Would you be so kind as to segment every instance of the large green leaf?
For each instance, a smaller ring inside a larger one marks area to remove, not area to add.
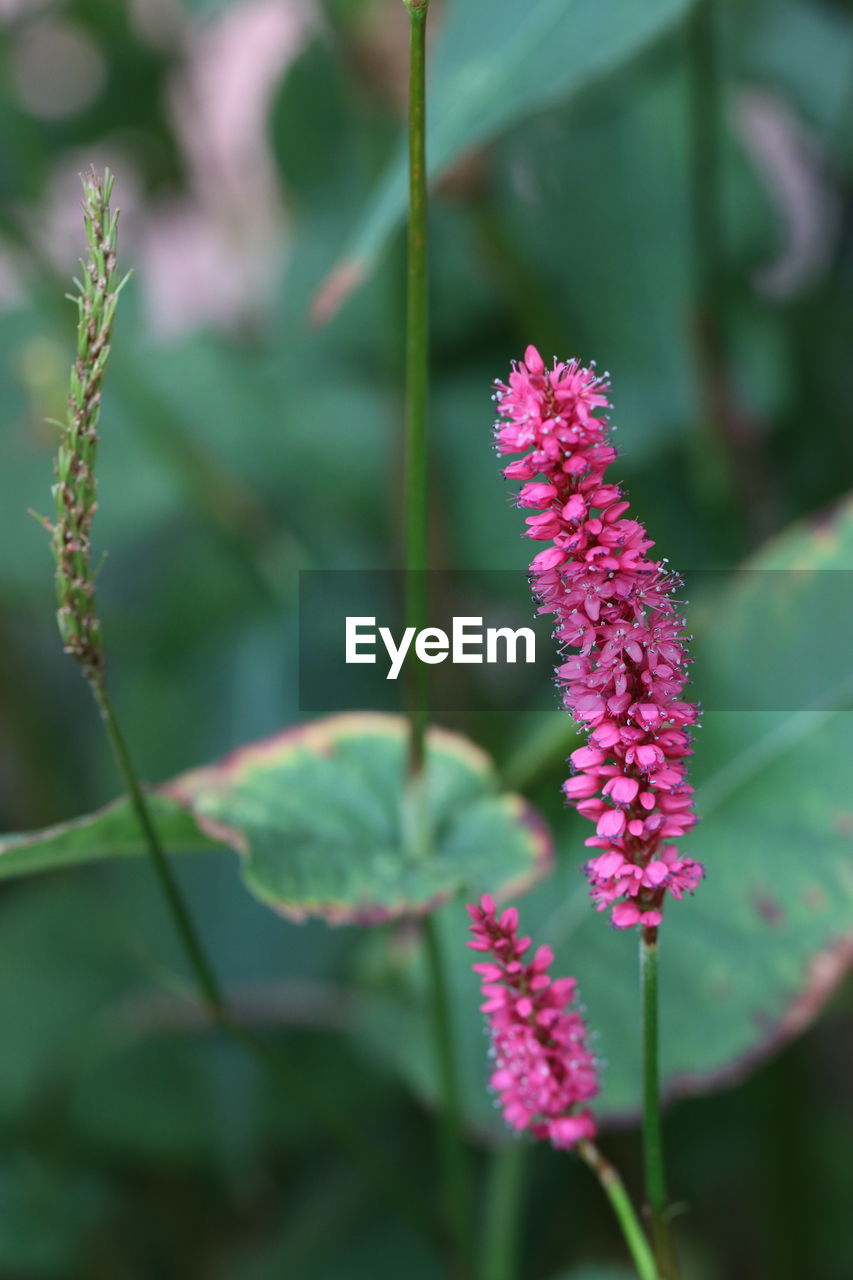
[[[518,796],[498,792],[496,773],[489,758],[466,738],[435,728],[429,734],[425,789],[427,817],[433,844],[425,853],[406,838],[408,801],[404,794],[406,726],[399,717],[355,713],[314,722],[243,747],[219,763],[184,774],[158,789],[153,797],[154,813],[166,845],[174,853],[227,844],[242,854],[245,883],[258,898],[293,920],[317,915],[335,923],[371,923],[430,908],[462,889],[501,883],[508,894],[528,888],[549,867],[551,846],[543,824]],[[0,877],[145,852],[128,802],[120,801],[92,815],[39,832],[0,840]]]
[[[702,649],[701,661],[714,669],[707,689],[737,697],[744,692],[733,671],[755,678],[768,666],[777,691],[776,709],[706,710],[696,746],[697,802],[701,820],[685,847],[707,867],[707,878],[693,898],[669,906],[662,932],[662,1056],[666,1091],[672,1096],[707,1090],[737,1078],[812,1021],[853,959],[853,718],[848,709],[852,683],[838,680],[843,655],[851,652],[850,602],[844,614],[842,585],[853,565],[853,501],[830,517],[797,526],[766,547],[714,602],[715,643]],[[576,975],[603,1063],[600,1112],[614,1117],[638,1110],[640,1065],[635,934],[614,931],[590,906],[581,869],[587,825],[568,813],[557,843],[565,852],[554,877],[520,904],[523,930],[556,950],[555,973]],[[396,993],[371,1013],[371,1033],[384,1054],[394,1054],[417,1089],[429,1097],[436,1092],[427,1016],[410,994],[425,989],[419,955],[398,956]],[[439,916],[446,947],[460,959],[451,969],[467,1111],[473,1126],[495,1130],[498,1124],[484,1086],[487,1065],[476,984],[463,959],[467,922],[460,904],[452,904]],[[808,686],[794,678],[818,654]],[[826,617],[826,598],[839,601],[833,621]],[[834,649],[818,631],[834,626]],[[774,613],[758,625],[769,597]]]
[[[618,66],[685,13],[691,0],[650,0],[641,6],[618,0],[536,0],[524,6],[509,0],[454,0],[443,28],[428,91],[428,127],[427,148],[429,171],[434,178],[469,149],[484,144],[521,119],[563,99]],[[342,261],[325,286],[323,302],[336,303],[366,272],[403,215],[406,205],[405,153],[402,147],[385,173],[356,226]]]

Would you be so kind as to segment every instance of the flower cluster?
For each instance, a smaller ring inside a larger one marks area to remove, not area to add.
[[[596,1127],[588,1110],[577,1108],[598,1093],[596,1065],[586,1043],[586,1029],[580,1013],[568,1007],[575,996],[576,984],[573,978],[552,979],[548,973],[554,955],[546,945],[539,948],[529,963],[522,960],[532,940],[517,935],[518,914],[515,908],[506,908],[498,918],[493,900],[485,895],[479,905],[468,905],[474,939],[467,944],[474,950],[490,954],[490,959],[472,966],[481,977],[485,1001],[481,1007],[488,1020],[496,1065],[490,1080],[509,1126],[549,1141],[557,1148],[569,1148],[582,1139],[594,1138]]]
[[[556,669],[565,707],[589,731],[588,743],[570,756],[573,774],[564,785],[565,795],[597,829],[586,845],[601,851],[586,865],[592,896],[599,910],[611,908],[615,926],[658,925],[666,892],[677,898],[696,888],[704,869],[667,842],[687,833],[695,823],[692,789],[686,781],[686,758],[691,752],[690,727],[697,721],[698,707],[681,697],[686,681],[686,638],[676,593],[682,583],[648,553],[653,544],[642,525],[627,515],[629,506],[619,486],[604,479],[616,455],[602,411],[609,408],[607,381],[573,360],[547,369],[537,349],[528,346],[523,362],[513,368],[508,384],[496,383],[498,453],[525,453],[503,471],[506,477],[523,481],[517,504],[529,510],[527,537],[550,544],[531,561],[531,577],[540,612],[556,615],[555,636],[563,647],[578,650]]]
[[[66,418],[61,424],[53,492],[56,514],[55,522],[41,521],[50,533],[55,562],[59,628],[67,652],[76,658],[88,680],[95,686],[103,681],[104,659],[100,624],[95,604],[95,573],[91,564],[91,526],[98,503],[95,468],[99,439],[97,432],[104,374],[109,357],[118,296],[124,282],[118,278],[116,255],[118,213],[109,209],[114,177],[106,170],[102,179],[93,168],[82,177],[84,195],[83,210],[89,252],[85,261],[81,261],[82,275],[74,301],[78,310],[76,359],[72,368]]]

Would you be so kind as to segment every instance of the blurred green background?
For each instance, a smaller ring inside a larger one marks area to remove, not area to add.
[[[376,569],[399,565],[403,276],[400,164],[407,24],[400,0],[3,0],[0,55],[0,821],[7,832],[48,825],[105,803],[119,789],[86,688],[56,640],[48,545],[26,508],[48,511],[54,431],[45,419],[62,416],[75,313],[62,297],[82,246],[77,173],[92,162],[116,171],[122,260],[136,272],[123,297],[104,406],[96,548],[108,552],[98,587],[114,692],[144,776],[155,782],[298,720],[296,600],[299,568]],[[790,525],[762,562],[853,569],[851,517],[834,514],[853,487],[853,202],[853,12],[847,0],[648,0],[642,7],[614,0],[448,0],[430,15],[435,42],[432,241],[432,562],[443,569],[519,569],[509,607],[525,612],[528,550],[490,448],[490,383],[528,343],[610,369],[622,453],[618,471],[662,552],[681,570],[735,567]],[[174,1011],[183,962],[144,865],[67,872],[2,886],[0,917],[0,1277],[247,1280],[442,1276],[447,1268],[310,1120],[237,1052]],[[679,1100],[667,1119],[671,1174],[687,1278],[846,1280],[853,1272],[850,1206],[853,1026],[848,966],[853,928],[848,712],[804,742],[795,717],[709,718],[695,761],[711,802],[695,848],[712,877],[672,935],[710,985],[664,972],[664,1016]],[[249,898],[225,852],[183,862],[180,874],[233,996],[434,1201],[429,1070],[400,1060],[400,1031],[418,1017],[417,994],[401,971],[399,930],[289,925]],[[561,811],[559,786],[572,729],[558,712],[508,715],[486,687],[474,711],[443,719],[477,740],[556,825],[558,873],[522,904],[526,927],[546,929],[565,884],[559,962],[597,986],[606,1068],[603,1108],[620,1122],[602,1141],[639,1188],[638,1144],[627,1105],[636,1031],[618,1001],[633,999],[633,951],[588,912],[578,875],[584,824]],[[487,1226],[503,1181],[523,1173],[522,1280],[609,1276],[623,1258],[597,1187],[564,1155],[485,1142],[471,1132],[478,1212]],[[476,1094],[486,1061],[469,982],[458,1005]],[[754,747],[735,806],[725,809],[732,743]],[[791,603],[794,662],[809,661],[809,607]],[[731,975],[742,990],[736,1021],[711,1002]],[[452,906],[443,923],[460,975],[469,963]],[[819,924],[805,917],[807,867],[827,900]],[[761,664],[775,639],[751,646],[732,628],[736,656]],[[356,260],[364,281],[344,300],[339,270]]]

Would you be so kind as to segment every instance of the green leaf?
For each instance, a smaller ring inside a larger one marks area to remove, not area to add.
[[[507,893],[523,891],[549,868],[551,842],[541,822],[518,796],[498,792],[496,773],[488,757],[465,738],[436,728],[429,733],[425,800],[435,848],[425,854],[407,847],[404,790],[406,725],[399,717],[357,713],[318,721],[243,747],[219,763],[179,776],[153,794],[154,813],[168,850],[178,854],[226,843],[241,854],[245,884],[259,899],[295,921],[316,915],[334,923],[371,923],[429,909],[460,890],[501,884]],[[0,840],[0,877],[145,852],[131,810],[123,800],[89,816],[42,831]]]
[[[707,710],[697,737],[694,772],[700,821],[684,848],[707,868],[707,877],[694,897],[668,906],[661,937],[662,1062],[665,1088],[670,1096],[706,1091],[737,1079],[809,1024],[853,961],[853,803],[850,798],[853,722],[849,709],[851,688],[838,685],[838,659],[849,652],[851,603],[841,610],[847,569],[853,569],[853,500],[829,517],[798,525],[767,547],[714,603],[716,643],[700,656],[722,689],[739,690],[730,680],[734,653],[744,677],[759,680],[764,667],[779,690],[776,710]],[[556,840],[563,853],[556,873],[521,904],[521,929],[556,950],[554,973],[575,975],[603,1065],[599,1114],[616,1117],[638,1112],[640,1074],[636,935],[614,930],[590,905],[582,872],[588,823],[568,814]],[[417,1001],[426,989],[414,938],[408,941],[409,956],[395,955],[394,987],[371,1013],[368,1029],[377,1049],[396,1060],[417,1091],[430,1098],[438,1096],[425,1005]],[[448,954],[459,959],[450,968],[467,1116],[475,1129],[500,1131],[486,1086],[487,1060],[476,983],[463,960],[467,921],[459,904],[451,904],[438,917]],[[826,592],[840,604],[834,616],[836,652],[832,661],[818,632],[830,622],[815,611]],[[815,651],[815,678],[804,691],[793,678]],[[769,594],[776,612],[758,626]],[[821,681],[824,706],[809,710],[799,696],[819,702]]]
[[[32,833],[5,836],[0,841],[0,879],[9,878],[86,863],[141,854],[145,850],[127,800],[119,800],[94,813]],[[151,810],[161,837],[169,849],[177,851],[198,851],[219,847],[219,843],[205,835],[189,813],[171,798],[155,794],[150,797]]]
[[[688,11],[690,0],[651,0],[640,6],[624,0],[572,0],[537,0],[522,6],[511,0],[455,0],[443,27],[428,90],[428,164],[433,179],[469,149],[485,144],[518,121],[573,94],[637,52]],[[358,222],[343,258],[321,290],[319,311],[334,307],[367,271],[402,217],[406,206],[405,152],[401,149],[387,170]]]

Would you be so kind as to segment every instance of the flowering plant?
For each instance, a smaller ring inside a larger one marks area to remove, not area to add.
[[[655,0],[640,6],[419,0],[357,5],[307,6],[276,0],[127,7],[126,23],[9,0],[7,122],[16,136],[0,245],[0,301],[5,337],[6,604],[0,671],[0,805],[13,832],[0,834],[0,879],[34,878],[2,896],[0,1004],[9,1033],[0,1093],[7,1140],[0,1177],[14,1230],[0,1232],[0,1274],[114,1276],[155,1265],[185,1276],[391,1277],[410,1261],[433,1280],[586,1280],[589,1260],[629,1264],[643,1280],[789,1271],[829,1280],[829,1184],[815,1183],[821,1230],[809,1223],[798,1181],[844,1169],[841,1078],[811,1113],[794,1079],[808,1042],[753,1083],[787,1151],[744,1124],[741,1092],[710,1098],[810,1022],[851,963],[849,763],[853,750],[845,597],[825,599],[853,562],[853,501],[823,511],[849,487],[842,367],[815,320],[844,318],[844,271],[824,297],[775,308],[735,282],[736,259],[715,261],[714,137],[688,161],[685,84],[701,130],[723,120],[784,162],[801,108],[831,160],[840,141],[818,99],[832,72],[783,88],[756,52],[760,4],[727,25],[725,66],[764,67],[769,84],[724,115],[714,97],[713,3]],[[406,200],[405,148],[391,149],[409,52],[407,307],[403,326],[392,254],[360,307],[324,324],[371,269]],[[803,17],[822,54],[853,32],[837,6],[794,4],[773,29],[775,54]],[[45,576],[46,537],[22,512],[46,509],[61,638],[95,696],[60,657],[44,582],[27,592],[27,536]],[[72,234],[64,175],[100,137],[122,153],[119,179],[87,169]],[[439,231],[434,320],[428,318],[429,183],[454,166]],[[40,83],[59,106],[76,82],[95,96],[76,121],[18,112]],[[629,112],[617,63],[682,16],[687,28],[631,70]],[[739,1186],[736,1155],[761,1191],[732,1231],[718,1229]],[[602,84],[564,114],[556,99],[596,75]],[[340,267],[308,302],[346,224]],[[758,551],[787,510],[809,518]],[[84,254],[69,306],[60,301],[79,241]],[[365,187],[386,150],[389,167],[371,202]],[[162,1194],[180,1164],[181,1214]],[[843,998],[812,1045],[843,1026]],[[269,736],[241,745],[240,728],[262,721]],[[438,37],[426,128],[430,27]],[[687,289],[691,236],[700,269]],[[812,1159],[831,1128],[839,1145]],[[365,217],[349,220],[364,184]],[[817,174],[837,186],[843,164]]]

